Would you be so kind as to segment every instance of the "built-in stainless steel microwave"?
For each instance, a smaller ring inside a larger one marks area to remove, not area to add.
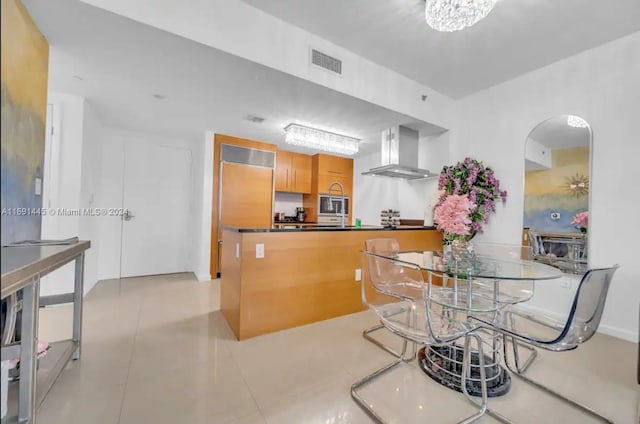
[[[319,218],[323,216],[327,217],[328,216],[334,217],[338,216],[342,214],[348,214],[349,210],[349,199],[346,195],[344,198],[340,196],[325,194],[319,194],[318,199],[318,214]],[[344,212],[342,209],[342,202],[344,199]]]

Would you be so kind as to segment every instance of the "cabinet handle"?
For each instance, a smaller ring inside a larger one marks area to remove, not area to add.
[[[339,171],[336,171],[328,170],[328,173],[334,174],[338,174],[340,175],[343,173]]]
[[[297,171],[298,170],[294,169],[294,179],[293,186],[296,187],[297,187]]]
[[[289,185],[289,171],[287,168],[286,173],[286,186],[288,189]]]

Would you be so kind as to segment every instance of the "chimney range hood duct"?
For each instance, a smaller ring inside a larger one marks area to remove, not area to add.
[[[381,165],[361,174],[364,175],[383,176],[411,180],[423,179],[438,176],[425,169],[418,168],[419,146],[419,136],[417,131],[401,126],[396,126],[382,132]]]

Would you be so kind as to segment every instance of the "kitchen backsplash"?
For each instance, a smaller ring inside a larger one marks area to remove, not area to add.
[[[275,213],[280,212],[284,212],[286,216],[296,216],[296,207],[303,207],[303,195],[298,193],[291,193],[275,192],[274,211]]]

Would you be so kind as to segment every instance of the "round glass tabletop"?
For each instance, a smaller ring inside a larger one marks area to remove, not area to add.
[[[416,265],[426,271],[441,273],[452,277],[467,278],[483,278],[501,280],[548,280],[562,277],[563,273],[558,269],[542,263],[507,255],[490,254],[481,252],[472,252],[461,255],[454,255],[450,252],[440,251],[403,251],[395,255],[394,259]]]

